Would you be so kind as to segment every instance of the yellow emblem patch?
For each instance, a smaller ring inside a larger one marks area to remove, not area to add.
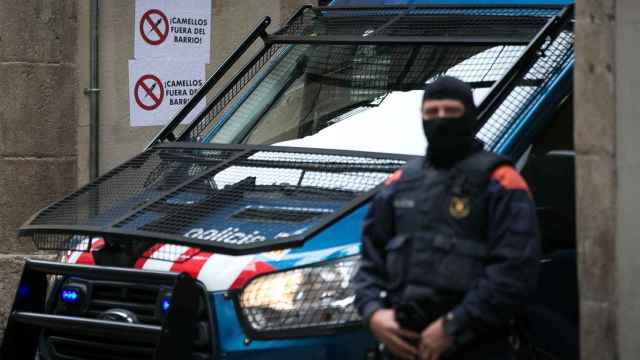
[[[450,202],[449,211],[451,216],[457,219],[465,218],[469,215],[470,209],[469,198],[465,198],[454,196]]]

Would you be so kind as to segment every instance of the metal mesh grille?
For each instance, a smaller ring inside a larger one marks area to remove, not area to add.
[[[70,245],[58,245],[58,249],[65,246],[80,252],[77,241],[69,242],[69,237],[48,234],[83,232],[103,234],[107,240],[120,241],[158,241],[178,242],[182,245],[168,245],[158,244],[147,251],[144,256],[179,262],[195,254],[186,245],[219,250],[266,249],[275,244],[303,241],[313,230],[363,202],[386,177],[405,163],[405,156],[363,154],[350,152],[319,152],[315,150],[266,147],[234,147],[193,145],[194,148],[161,146],[152,149],[126,163],[110,173],[43,211],[22,230],[29,234],[36,232],[34,239],[38,246],[54,248],[56,240]]]
[[[273,39],[284,36],[293,41],[317,40],[329,36],[364,36],[368,38],[398,36],[425,39],[423,44],[322,44],[316,43],[292,44],[272,43],[246,68],[237,81],[230,84],[208,107],[194,127],[180,137],[181,141],[228,143],[248,141],[243,137],[250,131],[258,116],[277,104],[280,95],[297,80],[310,91],[319,85],[318,93],[304,95],[319,99],[315,109],[309,111],[307,117],[317,117],[313,119],[302,118],[296,137],[306,136],[325,127],[326,123],[317,120],[318,116],[336,117],[345,112],[364,106],[391,91],[403,91],[423,88],[425,81],[444,74],[456,76],[476,87],[489,87],[509,69],[523,52],[524,47],[551,17],[558,14],[559,8],[512,8],[436,7],[432,8],[390,8],[382,10],[307,9],[274,34]],[[461,39],[459,44],[430,44],[426,42],[429,36]],[[283,139],[270,137],[248,140],[249,143],[272,143]],[[214,140],[205,137],[214,129],[219,130]],[[336,103],[345,105],[338,109]]]
[[[303,234],[312,225],[328,215],[336,213],[344,204],[373,189],[385,179],[391,171],[401,166],[403,162],[373,158],[270,151],[250,151],[237,159],[227,163],[220,169],[169,193],[118,223],[113,227],[128,229],[133,227],[144,231],[175,235],[185,235],[215,242],[227,242],[233,244],[248,244]],[[253,221],[248,221],[247,214],[259,212],[260,216],[253,216]]]
[[[233,102],[230,97],[218,104],[191,132],[188,138],[197,141],[211,141],[204,136],[222,119],[226,120],[213,141],[223,143],[240,141],[238,137],[247,135],[257,120],[256,116],[268,110],[278,114],[277,106],[294,108],[284,102],[278,102],[278,95],[290,88],[303,86],[307,89],[299,106],[307,108],[299,110],[299,130],[295,137],[302,137],[316,132],[326,126],[327,119],[334,120],[340,112],[364,106],[376,106],[376,100],[392,91],[403,91],[421,89],[428,80],[446,74],[458,77],[476,87],[488,87],[496,81],[513,65],[524,50],[524,46],[507,45],[499,46],[371,45],[351,45],[299,44],[292,45],[278,53],[265,68],[265,73],[258,76],[253,87],[239,84],[231,89],[229,94],[239,94]],[[250,142],[267,143],[275,142],[280,139],[258,139]]]
[[[369,100],[393,90],[409,90],[422,88],[427,79],[449,72],[454,73],[468,82],[481,81],[495,81],[502,70],[515,61],[523,48],[519,46],[500,46],[494,47],[476,46],[386,46],[322,45],[312,47],[306,55],[310,57],[306,65],[306,74],[325,84],[332,84],[342,87],[347,87],[360,96],[361,100]]]
[[[453,37],[477,37],[506,36],[514,38],[530,38],[542,27],[548,18],[557,14],[560,9],[512,8],[441,8],[393,8],[365,10],[352,10],[336,8],[309,9],[275,34],[282,35],[309,36],[341,36],[350,35],[374,37],[379,36],[416,37],[442,36]]]
[[[98,226],[105,225],[123,215],[141,206],[155,197],[173,188],[183,182],[191,180],[207,170],[211,169],[238,151],[227,150],[208,151],[196,149],[155,149],[143,153],[123,164],[62,200],[41,211],[32,221],[31,225],[77,225]]]
[[[526,69],[512,87],[505,99],[478,132],[477,137],[485,143],[487,149],[493,150],[498,143],[530,107],[544,95],[544,90],[559,73],[562,68],[574,54],[574,35],[571,24],[567,24],[566,28],[555,37],[547,39],[541,49],[536,54],[536,59],[531,67]]]
[[[33,240],[37,245],[39,250],[47,250],[66,251],[70,250],[82,252],[87,252],[91,249],[91,244],[88,237],[82,236],[76,236],[68,234],[42,233],[37,233],[33,235]]]

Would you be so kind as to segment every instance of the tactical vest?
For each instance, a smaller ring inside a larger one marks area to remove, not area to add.
[[[389,291],[391,303],[429,300],[438,303],[457,303],[468,290],[474,286],[482,271],[488,254],[487,233],[488,212],[487,189],[491,174],[498,166],[511,163],[507,159],[489,152],[479,151],[449,169],[440,169],[427,165],[425,158],[408,163],[403,169],[402,175],[395,185],[396,189],[393,201],[395,237],[388,242],[385,247]]]

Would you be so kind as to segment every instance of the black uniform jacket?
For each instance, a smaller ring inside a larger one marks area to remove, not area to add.
[[[453,313],[461,327],[471,327],[476,329],[502,327],[517,315],[534,291],[537,283],[540,249],[535,208],[528,186],[517,171],[510,165],[501,165],[492,172],[488,185],[488,226],[486,237],[488,244],[488,253],[482,274],[474,286],[466,292],[459,304],[453,304]],[[364,221],[362,233],[362,255],[361,264],[354,280],[356,295],[356,305],[360,314],[367,325],[372,314],[378,309],[390,306],[386,300],[388,279],[385,269],[385,244],[396,235],[394,227],[394,200],[396,180],[401,177],[401,169],[386,181],[384,189],[374,198]],[[425,272],[424,276],[433,276]]]

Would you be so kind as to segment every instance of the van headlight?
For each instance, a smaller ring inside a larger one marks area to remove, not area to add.
[[[250,327],[249,331],[258,337],[288,337],[321,334],[327,330],[361,324],[354,305],[354,292],[351,286],[351,281],[357,269],[359,257],[355,256],[304,267],[259,276],[250,281],[238,296],[238,304],[246,325]]]

